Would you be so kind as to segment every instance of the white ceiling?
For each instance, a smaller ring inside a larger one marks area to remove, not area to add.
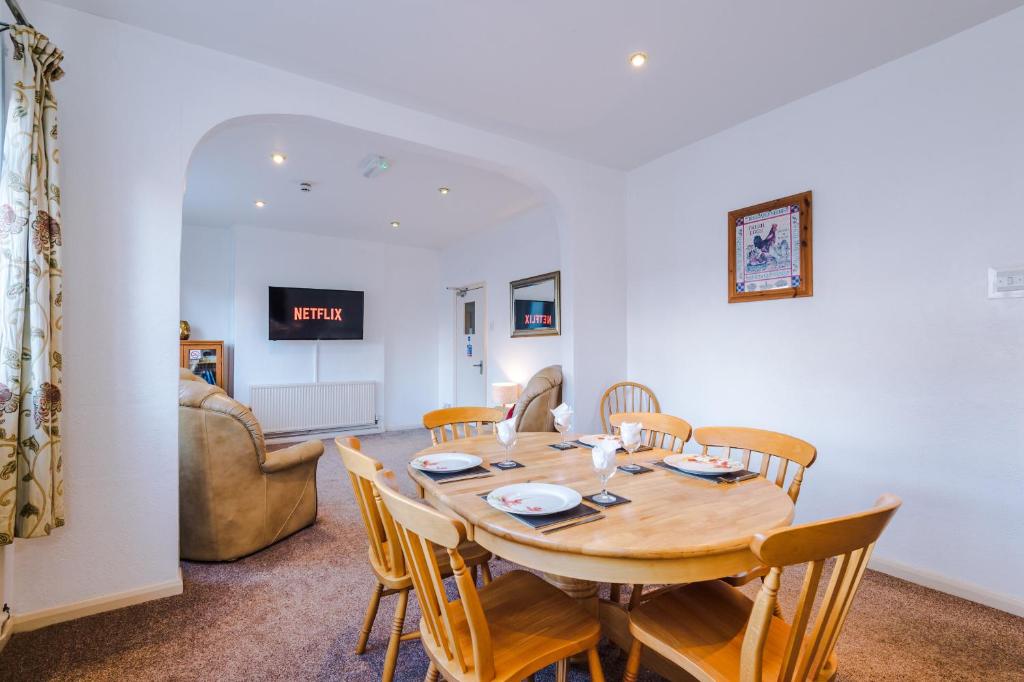
[[[630,168],[920,48],[1023,4],[1024,0],[520,0],[501,2],[474,0],[402,0],[346,2],[335,0],[56,0],[60,4],[115,19],[558,150],[569,155],[618,168]],[[649,66],[635,73],[626,60],[635,49],[650,53]]]
[[[239,118],[217,127],[201,141],[192,155],[188,172],[183,219],[186,224],[210,227],[256,226],[431,248],[442,247],[542,202],[538,194],[528,187],[493,172],[483,170],[410,143],[303,116],[274,115]],[[370,180],[360,174],[360,162],[371,154],[381,154],[393,161],[391,169]],[[288,156],[284,165],[274,165],[270,155],[278,150]],[[313,183],[312,192],[304,193],[298,187],[304,180]],[[437,189],[442,186],[450,187],[450,194],[442,196]],[[263,209],[254,206],[257,199],[267,202]],[[392,219],[401,222],[398,230],[390,226]]]

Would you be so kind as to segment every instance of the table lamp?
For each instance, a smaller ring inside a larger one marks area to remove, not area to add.
[[[506,408],[515,403],[519,395],[520,388],[519,384],[512,382],[497,382],[492,384],[492,400],[497,404]]]

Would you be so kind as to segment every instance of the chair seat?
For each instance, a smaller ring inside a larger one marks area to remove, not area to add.
[[[600,625],[596,618],[577,602],[536,575],[522,571],[514,571],[496,578],[489,584],[479,589],[479,595],[489,631],[494,654],[495,680],[520,680],[542,667],[595,646],[600,638]],[[467,668],[471,659],[472,647],[469,628],[459,599],[450,605],[454,633]],[[460,670],[447,670],[445,653],[436,649],[431,637],[424,636],[422,641],[430,656],[449,679],[464,679]],[[420,627],[425,636],[425,624],[421,619]]]
[[[723,578],[722,581],[734,587],[740,587],[747,584],[755,579],[766,577],[771,569],[765,566],[758,566],[748,571]]]
[[[733,681],[740,679],[741,649],[753,601],[740,591],[720,581],[713,581],[687,585],[663,593],[639,606],[630,613],[630,633],[645,645],[676,664],[700,680]],[[764,649],[762,680],[777,680],[791,626],[781,619],[773,616]],[[826,665],[823,679],[829,679],[836,669],[834,653]]]
[[[390,589],[405,589],[412,585],[410,576],[406,573],[397,577],[376,562],[372,549],[368,550],[371,567],[379,581]],[[466,541],[459,545],[458,549],[468,567],[487,563],[493,556],[490,552],[473,541]],[[451,576],[450,558],[446,550],[439,546],[434,546],[434,553],[442,575],[447,578]],[[381,543],[385,555],[389,555],[388,540]]]

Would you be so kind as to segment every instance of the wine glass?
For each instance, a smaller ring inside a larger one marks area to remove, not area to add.
[[[517,444],[517,433],[513,425],[509,424],[505,425],[499,424],[502,428],[496,428],[495,431],[498,442],[505,447],[505,456],[503,460],[495,465],[501,468],[510,468],[514,466],[510,456],[511,449]]]
[[[607,492],[607,483],[614,475],[617,468],[617,464],[614,450],[607,452],[603,449],[595,448],[592,451],[592,462],[594,470],[598,475],[601,482],[602,491],[591,498],[593,501],[604,504],[615,502],[617,498]]]
[[[565,434],[570,429],[571,421],[571,416],[567,416],[560,419],[556,418],[554,421],[554,427],[560,434],[560,446],[564,451],[565,445]]]
[[[634,472],[638,471],[642,468],[634,462],[634,454],[641,447],[642,424],[638,423],[624,423],[620,425],[620,437],[622,441],[623,448],[628,452],[629,456],[628,463],[621,468],[625,471]]]

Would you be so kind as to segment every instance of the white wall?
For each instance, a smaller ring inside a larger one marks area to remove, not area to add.
[[[598,324],[588,312],[599,305],[621,309],[626,297],[621,287],[597,275],[621,243],[625,182],[621,173],[580,162],[520,142],[267,67],[38,0],[22,0],[27,15],[65,52],[66,77],[55,87],[61,110],[65,253],[65,319],[64,428],[67,525],[48,538],[16,542],[14,606],[22,618],[45,611],[56,618],[74,603],[88,609],[106,608],[119,596],[130,601],[165,592],[178,581],[177,470],[177,338],[182,202],[187,161],[198,140],[213,127],[234,117],[260,113],[309,115],[423,144],[508,174],[543,191],[556,204],[563,259],[566,337],[574,352],[566,363],[570,389],[595,406],[602,386],[624,373],[625,332],[606,334],[598,344],[581,342]],[[116,372],[106,358],[118,358]]]
[[[210,340],[232,340],[234,336],[233,324],[234,294],[234,240],[230,229],[184,225],[183,230],[181,261],[180,318],[189,321],[193,339]]]
[[[268,285],[365,291],[364,341],[319,341],[319,381],[374,380],[378,385],[378,414],[387,429],[419,427],[423,413],[434,408],[437,391],[436,303],[439,286],[438,253],[432,250],[342,239],[298,232],[235,227],[235,397],[248,403],[250,385],[314,382],[315,341],[268,341]]]
[[[180,309],[180,319],[189,321],[192,340],[224,340],[225,356],[225,389],[233,396],[234,288],[234,247],[232,234],[229,229],[184,225],[182,229]]]
[[[820,459],[808,473],[797,516],[804,521],[864,507],[885,490],[901,495],[905,503],[876,550],[877,559],[922,575],[933,571],[932,582],[976,596],[990,590],[989,602],[1024,613],[1024,583],[1006,578],[1024,571],[1024,300],[986,300],[986,267],[1024,263],[1022,214],[1024,129],[1024,9],[1018,11],[662,158],[630,173],[628,189],[629,313],[628,362],[630,378],[652,385],[665,409],[699,425],[736,424],[764,427],[799,435],[817,445]],[[726,212],[808,189],[814,190],[814,297],[728,305],[726,301]]]
[[[510,338],[509,285],[511,281],[558,270],[561,266],[557,224],[550,208],[542,206],[524,212],[510,219],[450,246],[441,252],[440,269],[442,284],[439,296],[439,387],[438,406],[453,402],[454,393],[453,346],[454,318],[453,293],[443,287],[458,287],[482,282],[486,284],[487,346],[487,383],[513,381],[523,386],[536,371],[550,365],[563,363],[566,351],[564,336],[528,337]]]

